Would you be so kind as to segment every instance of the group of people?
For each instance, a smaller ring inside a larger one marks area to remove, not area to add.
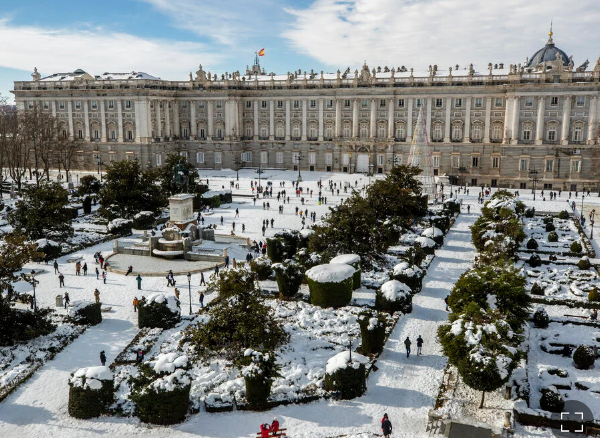
[[[260,425],[260,438],[268,438],[277,436],[281,436],[281,432],[287,430],[281,428],[277,417],[275,417],[272,423],[264,423]],[[387,413],[384,413],[383,417],[381,420],[381,425],[382,435],[386,438],[390,438],[393,430],[392,424]]]
[[[406,349],[407,358],[409,358],[410,357],[411,349],[412,342],[408,336],[407,336],[404,342]],[[424,343],[423,339],[422,339],[421,335],[419,335],[416,341],[417,345],[417,355],[421,355],[422,351],[422,347]]]

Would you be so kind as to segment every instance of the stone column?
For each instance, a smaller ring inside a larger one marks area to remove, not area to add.
[[[256,101],[252,101],[253,106],[254,128],[254,133],[253,138],[255,141],[259,140],[259,102],[259,101],[254,100]],[[272,107],[273,103],[271,100],[271,105],[270,110],[272,115],[273,105]],[[270,122],[270,131],[272,128],[271,123],[271,119]]]
[[[207,127],[208,131],[207,136],[207,140],[212,140],[212,139],[214,135],[213,116],[213,101],[208,100],[207,103],[208,108],[207,115],[208,118],[207,123]]]
[[[152,111],[151,104],[150,100],[148,100],[144,99],[143,103],[146,110],[146,121],[147,133],[146,137],[147,137],[149,142],[152,142]]]
[[[306,142],[307,138],[307,100],[303,98],[302,103],[302,135],[301,140]]]
[[[406,142],[410,143],[412,142],[413,128],[413,103],[414,99],[410,96],[408,99],[408,108],[407,125]]]
[[[470,95],[465,98],[466,102],[465,124],[465,128],[463,134],[463,142],[466,143],[471,143],[470,139],[471,111],[471,107],[472,99]]]
[[[396,99],[392,98],[388,101],[389,108],[388,106],[388,139],[394,139],[395,134],[394,131],[394,118],[395,104],[395,100]]]
[[[318,141],[323,141],[324,125],[324,103],[323,99],[319,99],[318,102],[318,110],[319,108],[318,117]]]
[[[369,133],[370,138],[375,138],[376,136],[376,99],[371,99],[370,118],[370,135]]]
[[[338,138],[341,137],[341,120],[342,114],[341,105],[341,101],[340,99],[336,99],[336,103],[335,122],[335,129],[334,136]]]
[[[72,101],[68,100],[70,101],[67,102],[68,116],[69,135],[70,139],[71,139],[75,138],[72,107]]]
[[[520,100],[518,96],[515,96],[514,100],[512,122],[512,130],[511,137],[512,139],[511,144],[518,144],[519,136],[519,132],[520,110]]]
[[[590,106],[588,124],[588,129],[587,144],[592,145],[596,143],[596,129],[597,121],[596,117],[597,113],[597,96],[593,96],[590,101]]]
[[[570,122],[571,104],[571,96],[565,96],[564,100],[563,109],[562,132],[561,138],[563,145],[568,145],[569,141]]]
[[[285,140],[289,141],[290,140],[291,132],[291,128],[290,123],[291,125],[290,117],[291,119],[290,108],[290,101],[286,99],[285,104],[285,111],[286,109],[285,118]]]
[[[225,118],[224,139],[228,142],[231,138],[231,130],[232,122],[230,116],[230,104],[229,100],[225,100],[225,108],[224,106]]]
[[[108,136],[106,122],[105,105],[105,101],[101,99],[100,103],[101,117],[101,123],[100,121],[101,128],[101,139],[104,143],[108,141]]]
[[[172,135],[170,119],[170,111],[169,107],[170,101],[165,99],[164,103],[165,107],[164,106],[165,112],[165,134],[167,139],[170,140],[172,139]]]
[[[57,102],[53,101],[51,103],[52,116],[56,118],[56,103]]]
[[[90,130],[89,115],[88,102],[89,101],[85,100],[81,103],[83,103],[84,109],[85,132],[85,141],[89,142],[90,140]]]
[[[179,137],[180,135],[180,131],[179,110],[179,104],[177,100],[174,100],[173,103],[173,132],[174,136]],[[210,132],[208,132],[206,136],[210,136]],[[207,102],[208,106],[209,102]]]
[[[450,98],[446,98],[446,106],[445,111],[446,109],[444,131],[445,129],[444,135],[444,139],[443,141],[448,144],[451,140],[451,109],[452,99]]]
[[[160,100],[155,100],[155,104],[154,105],[156,109],[156,136],[160,139],[164,138],[163,137],[162,133],[161,116],[161,110],[160,106],[161,102]]]
[[[270,99],[269,104],[269,140],[274,140],[275,134],[275,128],[274,109],[275,101]],[[255,102],[256,107],[255,111],[255,115],[258,116],[258,101]],[[259,127],[258,126],[258,121],[257,121],[255,126]]]
[[[358,99],[353,99],[353,111],[352,132],[352,137],[357,139],[358,135],[358,105]]]
[[[539,98],[538,103],[537,117],[536,132],[535,145],[543,145],[544,125],[545,101],[545,97],[543,96]]]
[[[490,135],[491,115],[492,97],[487,97],[486,100],[486,109],[484,127],[484,135],[483,142],[486,143],[490,143]]]
[[[432,136],[431,133],[432,110],[432,99],[430,96],[426,101],[426,128],[427,136],[430,143],[431,141]]]
[[[117,109],[118,135],[118,142],[123,142],[124,135],[123,128],[122,106],[122,102],[119,98],[117,101]]]
[[[509,144],[511,134],[510,132],[512,119],[513,99],[512,97],[507,97],[505,104],[505,116],[504,123],[503,144]]]
[[[197,133],[196,112],[196,102],[192,100],[192,101],[189,102],[190,106],[190,136],[192,140],[195,140]]]
[[[141,126],[142,122],[141,107],[141,102],[136,100],[134,103],[135,128],[134,132],[135,134],[134,141],[138,143],[141,142]]]

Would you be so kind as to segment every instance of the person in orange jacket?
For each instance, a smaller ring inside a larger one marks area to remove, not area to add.
[[[133,302],[134,312],[137,312],[137,309],[139,302],[137,298],[138,297],[134,297]]]

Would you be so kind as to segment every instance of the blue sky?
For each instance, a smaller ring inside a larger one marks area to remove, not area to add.
[[[247,64],[252,62],[254,51],[264,47],[267,55],[261,60],[268,70],[281,74],[298,69],[333,72],[339,70],[360,68],[365,59],[370,66],[404,66],[425,72],[430,64],[437,64],[441,72],[458,63],[462,69],[472,62],[476,68],[486,69],[487,62],[522,63],[546,42],[550,20],[554,20],[554,43],[573,57],[576,67],[589,58],[592,67],[600,54],[600,3],[596,0],[572,1],[566,9],[563,0],[505,0],[498,2],[474,0],[122,0],[87,1],[4,0],[0,14],[0,95],[8,96],[14,80],[29,80],[34,66],[44,75],[82,68],[90,73],[142,71],[167,79],[184,80],[202,63],[205,69],[217,74],[239,70],[243,72]]]

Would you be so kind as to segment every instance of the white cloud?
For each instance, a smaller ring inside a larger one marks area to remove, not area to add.
[[[472,0],[318,0],[304,9],[286,9],[294,18],[294,23],[282,35],[300,52],[313,57],[327,65],[343,70],[347,66],[354,68],[365,60],[372,66],[380,65],[413,67],[417,70],[426,70],[428,65],[437,64],[439,69],[444,71],[458,63],[462,68],[471,63],[484,70],[488,62],[521,63],[545,44],[550,20],[554,17],[554,42],[572,56],[577,67],[588,57],[593,65],[598,54],[595,42],[600,38],[600,7],[597,0],[582,0],[565,5],[564,0],[504,0],[500,2]]]
[[[143,71],[164,79],[185,80],[189,71],[195,71],[201,61],[204,66],[215,66],[224,58],[204,44],[192,42],[157,39],[147,39],[125,33],[111,32],[101,28],[75,29],[71,28],[55,29],[12,25],[9,20],[3,18],[0,22],[0,66],[31,71],[35,65],[42,74],[71,71],[80,68],[92,74],[100,74],[107,71],[114,72]]]

